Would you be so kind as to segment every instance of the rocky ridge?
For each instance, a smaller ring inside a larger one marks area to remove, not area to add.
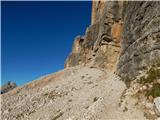
[[[0,89],[1,90],[1,94],[3,94],[17,87],[16,83],[9,81],[8,80],[7,84],[3,85]]]

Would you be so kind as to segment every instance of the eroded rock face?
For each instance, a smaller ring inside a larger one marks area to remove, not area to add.
[[[82,37],[76,37],[74,43],[72,52],[66,61],[65,66],[66,67],[71,67],[73,66],[91,63],[99,67],[106,68],[113,70],[115,70],[118,57],[121,49],[120,46],[122,27],[122,22],[121,18],[122,14],[122,9],[123,5],[122,2],[118,1],[114,2],[108,1],[93,1],[92,10],[92,22],[91,26],[87,28],[85,35]]]
[[[123,23],[123,29],[121,45],[122,51],[120,56],[119,61],[117,72],[121,77],[127,80],[131,80],[135,78],[138,75],[142,73],[148,69],[154,64],[160,61],[160,11],[160,2],[149,2],[145,1],[147,2],[127,2],[125,6],[124,12]]]
[[[72,52],[66,61],[65,67],[70,67],[78,65],[85,65],[91,63],[96,66],[116,71],[118,75],[119,75],[125,80],[131,80],[137,78],[135,77],[147,70],[154,64],[160,61],[160,1],[154,2],[149,2],[145,1],[139,2],[127,1],[129,2],[119,1],[107,1],[101,0],[99,1],[93,1],[92,8],[92,20],[91,26],[87,28],[85,35],[82,37],[76,38],[74,43]]]

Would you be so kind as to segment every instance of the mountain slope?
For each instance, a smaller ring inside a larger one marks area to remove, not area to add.
[[[55,119],[63,120],[108,120],[112,119],[119,120],[129,119],[134,120],[136,119],[141,120],[148,119],[152,120],[157,118],[157,117],[153,110],[154,98],[160,96],[160,81],[159,83],[160,75],[160,23],[160,2],[158,1],[113,1],[108,1],[101,0],[92,2],[92,23],[86,30],[85,35],[76,37],[73,46],[72,50],[65,63],[65,69],[59,72],[45,76],[21,87],[19,87],[2,95],[2,120],[57,120]],[[122,80],[118,77],[120,76]]]
[[[54,74],[49,75],[32,82],[26,85],[15,89],[7,93],[2,95],[2,119],[5,120],[15,120],[13,119],[19,120],[23,119],[24,120],[57,120],[55,119],[64,120],[83,120],[81,119],[87,120],[102,119],[100,120],[113,119],[121,119],[119,120],[126,119],[145,119],[143,116],[143,112],[134,106],[134,98],[130,98],[130,101],[132,101],[132,104],[128,103],[128,106],[120,105],[121,103],[120,99],[122,95],[126,88],[125,84],[121,81],[119,77],[109,71],[103,69],[90,67],[76,66],[78,67],[72,67],[61,71]]]

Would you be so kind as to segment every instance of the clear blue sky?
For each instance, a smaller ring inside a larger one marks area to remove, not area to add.
[[[2,47],[2,84],[6,83],[8,80],[16,82],[18,85],[22,85],[28,82],[38,78],[44,75],[55,72],[64,68],[64,63],[66,58],[71,51],[72,45],[74,38],[78,35],[82,35],[85,33],[86,27],[90,25],[91,15],[91,1],[85,2],[87,1],[75,2],[52,2],[54,1],[46,2],[32,2],[34,1],[26,2],[22,1],[20,2],[2,2],[1,17],[2,24],[1,27],[2,31],[1,35],[2,44],[1,49]]]

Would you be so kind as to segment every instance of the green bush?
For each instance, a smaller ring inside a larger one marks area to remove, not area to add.
[[[142,84],[154,82],[154,80],[160,79],[160,69],[157,68],[159,67],[153,66],[152,66],[147,73],[147,77],[143,76],[141,77],[139,82]]]
[[[44,97],[45,96],[49,95],[49,93],[44,93]]]
[[[146,92],[146,95],[147,97],[151,95],[152,97],[153,95],[153,98],[159,97],[160,95],[160,84],[158,83],[153,84],[153,87],[149,90]]]
[[[148,83],[153,85],[152,88],[151,88],[147,90],[146,89],[146,94],[145,94],[148,98],[150,95],[154,98],[160,96],[160,84],[158,83],[157,82],[158,79],[160,79],[160,71],[159,66],[160,68],[160,62],[155,63],[157,64],[152,65],[152,67],[148,70],[146,74],[147,74],[146,78],[145,76],[143,76],[139,79],[139,83],[145,85],[143,84],[148,84]]]

